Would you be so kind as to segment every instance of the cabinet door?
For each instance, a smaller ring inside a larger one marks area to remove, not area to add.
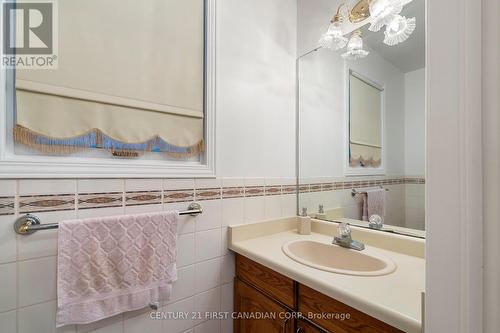
[[[291,314],[288,309],[275,302],[257,290],[238,279],[235,280],[235,310],[238,316],[248,316],[245,318],[234,318],[234,329],[235,333],[293,333],[293,320],[289,318]]]
[[[345,320],[341,319],[326,318],[320,317],[311,319],[311,321],[329,332],[342,333],[404,333],[402,331],[366,314],[308,287],[303,285],[299,285],[299,311],[306,314],[310,313],[317,314],[348,314],[349,318]]]
[[[313,325],[306,321],[302,320],[298,319],[300,320],[297,320],[297,328],[296,333],[323,333],[326,332],[322,330]]]
[[[254,286],[270,297],[276,300],[290,308],[295,308],[295,284],[293,280],[278,273],[243,256],[236,254],[236,275],[242,280]]]

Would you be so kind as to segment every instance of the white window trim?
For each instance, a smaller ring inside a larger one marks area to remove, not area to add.
[[[349,67],[346,62],[345,69],[345,117],[344,136],[345,140],[344,149],[344,176],[382,176],[386,174],[386,150],[385,120],[385,110],[386,106],[385,97],[386,94],[385,89],[386,89],[385,85],[378,83]],[[369,168],[351,167],[349,162],[350,140],[350,76],[351,74],[363,81],[381,90],[382,94],[381,119],[381,134],[382,138],[381,159],[381,165],[377,168]]]
[[[216,0],[206,0],[205,54],[205,120],[204,125],[206,150],[201,162],[171,161],[106,159],[75,157],[41,156],[14,155],[12,148],[8,146],[8,131],[7,127],[9,114],[13,111],[7,106],[7,72],[4,68],[0,70],[0,178],[147,178],[168,177],[172,178],[183,177],[215,177],[215,74]],[[4,34],[0,26],[0,36]]]

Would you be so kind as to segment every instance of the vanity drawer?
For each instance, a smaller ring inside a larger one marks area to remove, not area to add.
[[[236,254],[236,276],[252,285],[266,294],[293,309],[295,305],[294,281],[293,280],[278,273],[243,256]]]
[[[403,333],[403,332],[379,320],[365,314],[359,311],[306,286],[299,284],[299,312],[306,314],[308,313],[323,314],[333,313],[344,314],[350,314],[350,318],[345,320],[332,319],[316,317],[314,318],[308,317],[308,319],[322,327],[329,332],[342,333],[357,333],[361,332],[368,333]]]

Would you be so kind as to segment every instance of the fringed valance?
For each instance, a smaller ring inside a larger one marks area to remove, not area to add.
[[[381,163],[381,148],[377,147],[367,146],[359,144],[351,143],[350,146],[350,167],[361,167],[370,168],[368,167],[376,168],[380,167]]]
[[[69,154],[92,149],[102,149],[110,151],[116,156],[129,157],[136,156],[146,152],[164,153],[169,156],[177,158],[189,157],[198,155],[204,151],[204,145],[203,140],[193,146],[183,147],[172,145],[167,142],[158,136],[155,136],[145,142],[135,143],[128,143],[117,140],[107,135],[98,129],[93,129],[76,137],[66,138],[57,138],[51,137],[38,133],[19,125],[14,128],[14,138],[16,142],[22,144],[39,151],[50,154]]]

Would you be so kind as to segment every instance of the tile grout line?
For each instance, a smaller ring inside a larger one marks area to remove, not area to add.
[[[19,327],[19,313],[18,308],[20,303],[19,280],[20,276],[19,259],[19,235],[15,234],[16,254],[16,303],[15,316],[16,328],[16,332],[19,333],[20,328]],[[16,220],[18,218],[19,206],[19,196],[20,186],[18,178],[16,181],[15,205],[14,211]]]

